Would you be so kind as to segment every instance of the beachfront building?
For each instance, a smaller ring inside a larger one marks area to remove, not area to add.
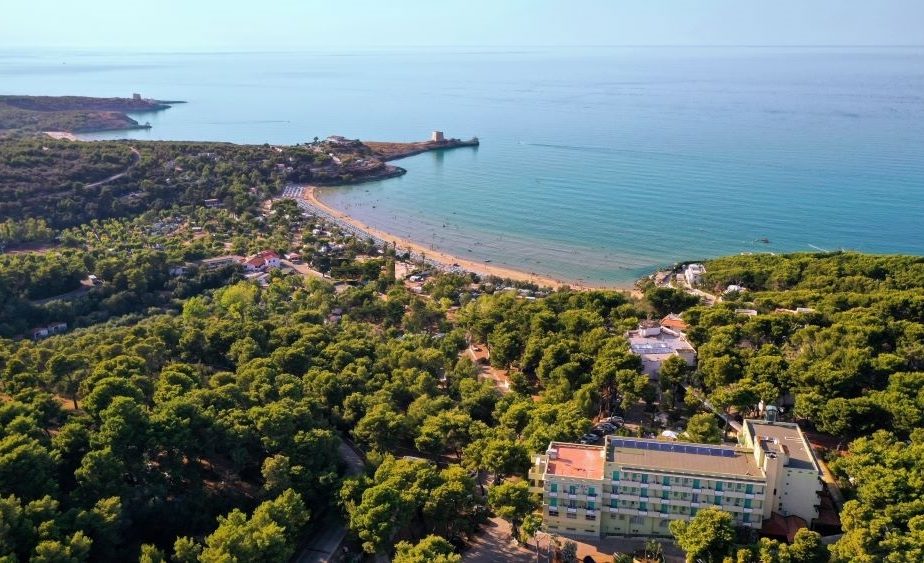
[[[679,356],[690,366],[696,366],[696,352],[692,345],[680,331],[668,328],[655,321],[643,321],[637,330],[629,331],[626,334],[632,352],[642,358],[643,370],[651,379],[657,379],[662,363],[670,357]]]
[[[689,286],[693,287],[699,284],[702,280],[703,275],[706,271],[704,266],[702,264],[694,263],[686,266],[683,273],[684,278]]]
[[[748,420],[739,446],[720,446],[607,436],[602,446],[552,442],[544,454],[534,455],[529,477],[532,490],[541,494],[544,526],[549,532],[569,536],[670,536],[669,521],[693,518],[700,509],[713,506],[729,512],[738,526],[760,529],[765,520],[793,515],[810,523],[818,514],[820,484],[818,466],[804,437],[795,425]]]

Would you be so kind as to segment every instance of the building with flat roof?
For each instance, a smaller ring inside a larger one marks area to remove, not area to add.
[[[747,420],[739,446],[699,444],[607,436],[602,446],[552,442],[545,453],[534,455],[529,477],[532,490],[541,494],[544,525],[549,532],[575,536],[670,536],[668,525],[671,520],[693,518],[701,508],[714,506],[731,513],[736,525],[758,529],[776,513],[784,517],[794,515],[811,522],[818,514],[820,484],[818,468],[810,447],[796,425]]]
[[[686,266],[683,272],[683,276],[689,286],[693,287],[699,284],[702,280],[703,275],[706,271],[705,267],[702,264],[694,263]]]
[[[628,331],[625,335],[629,342],[630,350],[635,354],[641,357],[643,365],[643,372],[653,379],[657,379],[663,362],[672,356],[679,356],[690,366],[696,366],[696,352],[692,345],[686,338],[682,332],[665,327],[654,321],[643,321],[637,330]]]

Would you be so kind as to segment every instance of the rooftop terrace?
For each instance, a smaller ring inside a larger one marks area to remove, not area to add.
[[[595,446],[553,442],[548,449],[547,475],[553,475],[561,477],[570,477],[599,480],[603,478],[604,469],[603,446]]]

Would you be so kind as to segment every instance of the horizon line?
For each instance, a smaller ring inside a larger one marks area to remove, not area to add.
[[[331,51],[385,49],[505,49],[613,48],[794,48],[833,48],[837,49],[858,48],[924,48],[924,43],[918,44],[848,44],[844,43],[818,44],[681,44],[562,44],[550,45],[528,44],[517,45],[509,44],[458,45],[440,44],[419,44],[397,45],[390,44],[355,46],[347,45],[319,45],[288,48],[236,48],[232,47],[176,48],[163,48],[148,46],[127,47],[62,45],[54,46],[0,46],[0,51],[55,51],[59,50],[104,52],[115,51],[131,53],[145,53],[149,52],[182,54],[183,53],[294,53],[316,51]]]

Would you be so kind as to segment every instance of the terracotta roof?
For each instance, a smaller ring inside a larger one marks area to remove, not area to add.
[[[809,527],[807,523],[803,518],[795,515],[783,516],[775,512],[771,512],[771,517],[763,522],[761,534],[776,538],[785,538],[790,543],[794,541],[795,535],[800,529]]]

